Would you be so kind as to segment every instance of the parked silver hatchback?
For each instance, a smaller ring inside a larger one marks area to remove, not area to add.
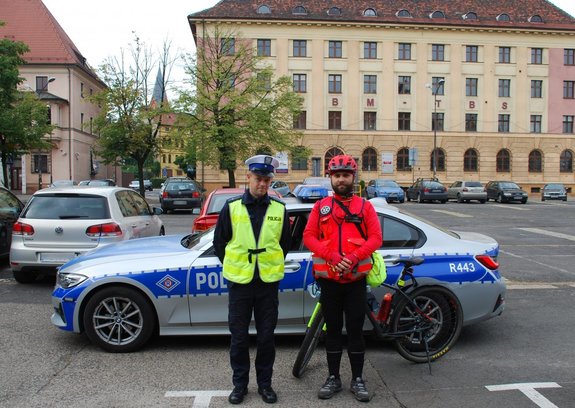
[[[39,190],[31,197],[13,227],[10,255],[10,262],[14,277],[19,283],[28,283],[34,281],[39,273],[56,274],[56,268],[72,259],[90,250],[112,243],[137,238],[161,235],[165,235],[165,230],[162,222],[158,216],[162,212],[160,208],[151,209],[143,197],[131,189],[119,187],[70,187],[68,188],[54,188]]]
[[[455,199],[458,203],[467,202],[472,200],[476,200],[483,204],[487,201],[487,193],[483,185],[478,181],[463,181],[459,180],[451,184],[448,189],[448,199]]]

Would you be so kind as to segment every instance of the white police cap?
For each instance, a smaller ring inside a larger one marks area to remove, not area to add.
[[[267,155],[256,155],[246,160],[245,163],[248,167],[249,171],[259,175],[269,177],[273,177],[274,175],[275,168],[279,166],[279,161],[275,158],[271,156]]]

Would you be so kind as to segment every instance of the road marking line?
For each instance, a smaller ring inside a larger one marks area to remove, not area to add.
[[[521,256],[502,250],[500,250],[500,254],[501,253],[514,257],[522,259],[525,259],[530,261],[541,266],[544,266],[545,268],[554,270],[569,274],[573,274],[573,272],[560,268],[555,267],[541,262]]]
[[[494,204],[492,205],[500,208],[504,208],[516,210],[523,211],[529,211],[532,209],[521,207],[519,207],[511,205]]]
[[[523,284],[515,284],[511,283],[513,284],[507,284],[507,289],[512,290],[522,290],[529,289],[527,290],[536,289],[558,289],[558,287],[550,284],[529,284],[531,283]]]
[[[449,211],[445,210],[431,210],[433,211],[450,215],[457,217],[464,218],[472,218],[475,216],[471,215],[465,214]]]
[[[535,389],[538,388],[563,388],[555,382],[548,382],[546,383],[526,383],[506,384],[485,386],[490,391],[502,391],[517,390],[521,392],[530,399],[533,403],[542,408],[559,408]]]
[[[194,397],[194,401],[192,405],[193,408],[208,408],[212,397],[227,397],[231,392],[231,390],[204,390],[202,391],[168,391],[165,393],[165,397]]]
[[[566,239],[568,240],[575,241],[575,236],[556,232],[549,231],[537,228],[516,228],[525,231],[549,236],[553,237]]]

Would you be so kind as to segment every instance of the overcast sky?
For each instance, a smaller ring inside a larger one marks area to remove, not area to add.
[[[42,0],[81,52],[92,66],[97,67],[107,58],[118,54],[122,48],[127,48],[133,43],[134,33],[155,51],[159,51],[165,39],[172,42],[172,50],[191,53],[195,51],[192,34],[187,19],[187,15],[214,6],[218,0],[86,0]],[[575,17],[575,0],[552,0],[551,2]],[[175,77],[182,78],[182,63],[176,68]]]

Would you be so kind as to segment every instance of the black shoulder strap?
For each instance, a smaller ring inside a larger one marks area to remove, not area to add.
[[[334,202],[338,204],[343,211],[349,216],[353,216],[352,215],[348,208],[340,201],[336,199],[333,199]],[[367,237],[365,233],[362,229],[360,225],[354,223],[354,224],[358,230],[363,239],[367,241]],[[366,199],[362,199],[362,210],[363,212],[363,207],[365,200]]]

